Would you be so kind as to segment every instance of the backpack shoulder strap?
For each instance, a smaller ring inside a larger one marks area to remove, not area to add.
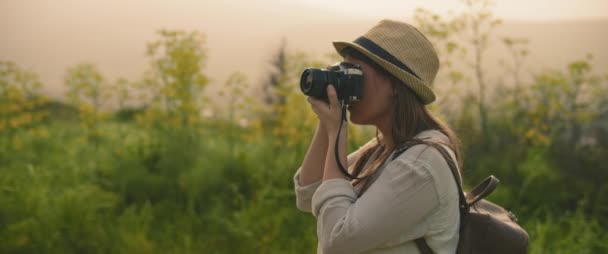
[[[439,151],[446,161],[449,167],[458,188],[459,196],[459,205],[461,228],[465,221],[465,217],[469,210],[469,206],[463,190],[461,181],[456,164],[450,155],[443,146],[437,143],[427,141],[423,140],[413,140],[407,142],[398,148],[394,154],[391,159],[393,160],[408,149],[413,146],[419,144],[425,144],[433,147]],[[432,249],[428,245],[423,237],[414,240],[418,248],[422,254],[433,254]]]
[[[433,147],[438,150],[443,157],[446,161],[449,167],[458,189],[459,195],[459,209],[462,215],[468,213],[469,209],[469,206],[463,190],[461,181],[456,164],[449,153],[448,153],[444,147],[437,143],[424,140],[413,140],[405,143],[397,148],[396,151],[390,160],[393,160],[408,149],[413,146],[419,144],[425,144]]]
[[[429,245],[428,245],[423,237],[419,238],[414,240],[421,254],[433,254],[433,252]]]

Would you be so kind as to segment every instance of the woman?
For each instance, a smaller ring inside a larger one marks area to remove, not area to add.
[[[350,121],[355,124],[376,126],[380,135],[347,157],[345,151],[348,137],[346,124],[339,130],[341,115],[340,107],[333,86],[328,86],[329,103],[309,97],[308,100],[319,121],[314,137],[302,164],[293,177],[298,209],[312,213],[317,220],[318,253],[420,253],[414,240],[423,238],[434,253],[455,253],[458,243],[460,217],[458,207],[458,191],[455,180],[446,161],[439,151],[424,144],[415,145],[391,160],[396,147],[408,141],[423,140],[439,143],[446,148],[458,165],[462,165],[459,141],[450,128],[431,115],[425,106],[434,101],[436,97],[431,87],[439,65],[438,58],[431,44],[425,36],[413,26],[398,21],[384,20],[353,42],[333,42],[334,46],[345,62],[361,65],[364,78],[364,93],[361,101],[349,105]],[[347,165],[351,174],[360,179],[352,180],[339,171],[334,154],[334,146],[339,132],[339,156],[342,164]]]

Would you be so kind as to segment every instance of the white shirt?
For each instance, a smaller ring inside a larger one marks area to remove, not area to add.
[[[458,208],[458,189],[449,167],[440,152],[430,146],[422,144],[413,146],[393,160],[385,163],[373,182],[361,197],[357,195],[359,190],[353,187],[349,181],[342,179],[321,180],[305,186],[300,185],[299,176],[301,168],[297,170],[293,178],[296,195],[296,203],[299,210],[312,213],[317,220],[318,254],[359,253],[420,253],[413,240],[423,236],[431,249],[436,253],[455,253],[458,241],[460,216]],[[415,138],[428,138],[432,141],[449,142],[448,138],[437,130],[428,130],[418,134]],[[352,165],[364,149],[374,144],[376,140],[372,140],[348,156],[348,164]],[[453,152],[444,146],[453,158]]]

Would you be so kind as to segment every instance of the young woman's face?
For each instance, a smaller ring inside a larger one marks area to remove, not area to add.
[[[386,121],[393,109],[393,102],[395,98],[389,77],[384,76],[369,65],[357,59],[347,56],[346,56],[343,61],[361,66],[364,79],[364,84],[363,99],[360,101],[349,105],[348,109],[350,113],[350,122],[361,125],[377,125],[382,121]]]

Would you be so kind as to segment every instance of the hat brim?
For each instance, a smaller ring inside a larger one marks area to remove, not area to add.
[[[334,47],[339,54],[344,57],[342,54],[343,49],[350,47],[358,51],[366,56],[379,65],[398,79],[413,90],[418,96],[425,105],[431,103],[436,100],[436,96],[432,89],[416,77],[404,70],[387,61],[357,44],[351,42],[339,41],[333,41],[332,43]]]

